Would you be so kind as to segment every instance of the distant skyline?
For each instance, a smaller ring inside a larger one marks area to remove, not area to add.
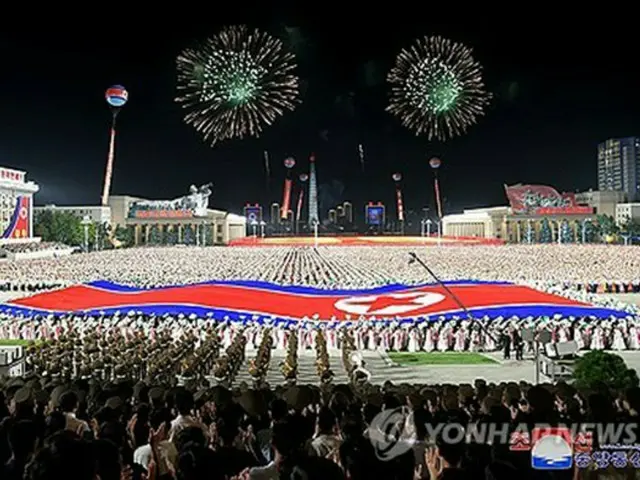
[[[402,172],[406,209],[435,206],[428,160],[433,156],[442,158],[441,183],[446,213],[467,208],[505,204],[504,183],[545,183],[565,192],[597,187],[597,144],[607,139],[640,135],[640,99],[637,93],[635,28],[623,27],[624,19],[614,24],[598,23],[597,36],[592,25],[529,19],[529,27],[518,22],[429,24],[428,18],[412,24],[407,9],[371,15],[334,15],[331,8],[305,14],[246,8],[249,14],[232,12],[209,23],[194,17],[183,34],[169,21],[121,23],[116,36],[105,27],[73,24],[49,31],[32,27],[0,33],[0,47],[5,65],[0,114],[0,165],[25,170],[41,187],[36,203],[99,204],[108,144],[109,111],[103,97],[106,87],[118,83],[127,87],[131,99],[120,116],[112,193],[163,199],[183,195],[191,184],[214,182],[211,206],[240,213],[245,203],[280,201],[284,171],[282,162],[289,154],[297,159],[296,175],[307,169],[309,154],[315,151],[323,217],[331,204],[350,199],[361,216],[359,205],[369,200],[394,204],[393,172]],[[226,24],[245,23],[284,37],[298,55],[304,102],[295,112],[286,115],[258,139],[228,141],[212,149],[182,119],[175,101],[175,58],[178,52]],[[495,97],[484,118],[464,136],[442,144],[414,136],[385,111],[387,86],[384,80],[397,52],[418,36],[440,34],[473,47],[475,57],[483,64],[485,83]],[[270,151],[272,179],[267,192],[262,151]],[[367,163],[363,174],[357,150],[362,143]]]

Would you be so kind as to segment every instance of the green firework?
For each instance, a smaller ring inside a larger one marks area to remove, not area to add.
[[[186,110],[185,121],[196,128],[212,144],[225,139],[258,136],[266,126],[271,124],[286,111],[293,110],[299,101],[298,94],[298,79],[293,73],[295,62],[293,54],[286,51],[281,41],[259,30],[250,31],[246,26],[233,26],[225,28],[215,36],[209,39],[199,48],[184,50],[177,59],[179,96],[175,99]]]
[[[424,134],[430,139],[435,138],[443,140],[462,134],[482,115],[492,95],[485,91],[479,63],[474,60],[469,49],[463,45],[440,37],[427,37],[410,47],[400,52],[393,67],[388,75],[388,80],[391,85],[390,101],[387,110],[398,117],[403,125],[415,131],[417,135]]]

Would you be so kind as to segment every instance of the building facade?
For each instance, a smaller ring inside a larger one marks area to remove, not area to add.
[[[39,190],[39,186],[32,181],[26,181],[26,172],[8,168],[0,167],[0,230],[2,234],[0,238],[0,243],[11,243],[28,241],[33,238],[33,195]]]
[[[211,194],[210,186],[206,185],[198,189],[192,185],[190,194],[171,200],[149,200],[131,196],[109,196],[108,206],[62,206],[50,205],[36,208],[40,211],[61,211],[71,213],[83,219],[87,217],[92,223],[110,224],[112,235],[118,228],[127,230],[135,245],[169,244],[218,245],[228,244],[232,239],[246,237],[246,217],[208,208],[208,199]],[[111,238],[112,243],[117,246],[118,242]]]
[[[537,238],[540,234],[544,222],[548,222],[551,232],[551,240],[555,242],[559,241],[561,225],[567,224],[571,230],[574,238],[580,239],[584,222],[595,219],[593,214],[566,213],[548,214],[542,215],[533,213],[529,214],[514,213],[510,207],[500,206],[465,210],[460,214],[445,215],[442,220],[443,236],[460,237],[471,237],[497,239],[512,243],[525,243],[529,237]]]
[[[164,239],[171,238],[171,243],[181,244],[185,243],[201,245],[224,245],[237,238],[242,238],[246,236],[246,217],[208,208],[189,207],[182,204],[170,204],[176,201],[151,201],[130,196],[109,196],[109,205],[111,212],[111,223],[114,228],[118,227],[132,229],[135,246],[155,243],[155,238]]]
[[[66,212],[83,219],[87,218],[93,223],[98,223],[102,224],[111,222],[111,211],[109,206],[59,206],[51,204],[53,205],[37,206],[34,209],[35,213],[46,211],[61,212]]]
[[[509,214],[509,207],[492,207],[490,208],[484,208],[464,210],[462,214],[455,214],[445,215],[442,220],[442,232],[444,236],[461,237],[494,238],[499,239],[503,236],[501,229],[503,224],[504,217]]]
[[[601,190],[590,190],[585,192],[577,193],[575,196],[577,204],[591,206],[594,210],[595,214],[616,217],[616,205],[627,202],[627,195],[624,191]]]
[[[625,225],[627,222],[634,221],[636,222],[640,220],[640,203],[621,203],[616,206],[615,219],[617,225],[620,226]]]
[[[635,201],[640,199],[640,137],[626,137],[617,139],[610,139],[598,144],[598,189],[603,190],[623,192],[626,194],[628,201]]]

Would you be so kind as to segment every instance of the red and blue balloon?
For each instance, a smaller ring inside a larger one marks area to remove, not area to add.
[[[429,160],[429,164],[431,168],[435,170],[439,168],[440,168],[441,164],[442,163],[440,159],[436,157],[434,157]]]
[[[106,100],[109,105],[114,108],[121,108],[127,103],[128,99],[128,92],[123,86],[119,85],[113,85],[106,90],[105,95]]]

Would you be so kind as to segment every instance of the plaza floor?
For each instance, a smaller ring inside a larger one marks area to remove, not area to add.
[[[371,382],[380,385],[389,380],[395,384],[404,383],[439,384],[449,383],[453,384],[470,383],[479,378],[495,383],[517,381],[535,382],[535,363],[531,357],[521,361],[509,360],[503,361],[501,353],[488,353],[487,356],[496,361],[495,364],[461,365],[434,365],[394,366],[377,352],[365,351],[361,353],[371,374]],[[310,350],[301,353],[298,360],[299,366],[298,383],[315,384],[319,383],[315,367],[315,352]],[[280,365],[284,358],[284,352],[275,351],[272,356],[271,365],[267,379],[270,385],[283,384],[283,377],[280,371]],[[347,378],[341,360],[341,353],[333,350],[330,354],[330,366],[335,375],[335,382],[346,382]],[[640,373],[640,351],[615,352],[623,358],[629,367]],[[251,380],[247,372],[248,366],[244,365],[241,369],[235,383],[245,381],[250,384]],[[248,352],[247,361],[253,357],[254,352]],[[540,381],[548,381],[547,377],[541,376]]]

